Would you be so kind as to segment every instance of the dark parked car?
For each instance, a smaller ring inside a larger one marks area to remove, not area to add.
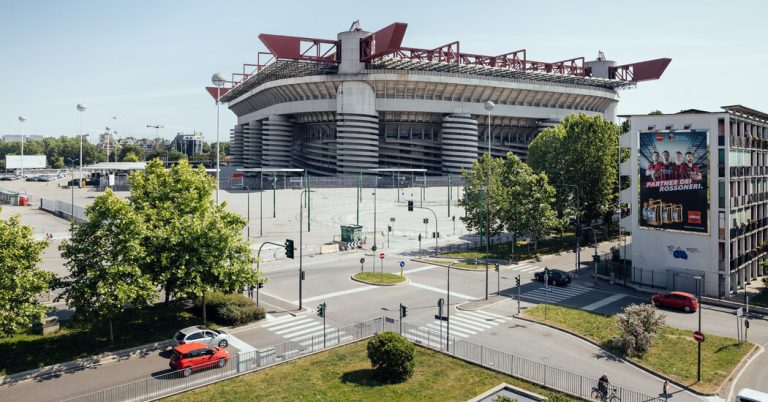
[[[549,284],[553,285],[564,286],[571,283],[572,279],[569,273],[561,270],[554,269],[550,269],[549,272],[549,279],[548,277]],[[534,279],[541,282],[545,282],[545,271],[542,271],[534,273]]]
[[[689,293],[676,291],[663,294],[656,294],[651,297],[651,302],[657,307],[665,307],[675,309],[680,309],[686,312],[695,312],[699,306],[696,297]]]
[[[12,181],[20,179],[22,177],[12,174],[8,175],[6,175],[0,176],[0,181]]]

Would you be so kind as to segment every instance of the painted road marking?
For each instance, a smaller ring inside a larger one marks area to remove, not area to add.
[[[236,337],[232,336],[228,340],[229,345],[232,346],[236,347],[240,352],[249,352],[255,350],[255,348],[243,341]]]
[[[302,299],[304,303],[321,300],[324,300],[339,296],[357,293],[379,288],[379,286],[368,285],[361,287],[355,288],[342,291],[330,293],[322,295],[306,298]],[[298,304],[300,300],[296,300],[291,303]]]
[[[583,307],[580,309],[591,311],[593,311],[626,297],[626,295],[622,294],[617,294],[610,296],[598,301]]]
[[[438,288],[413,282],[410,282],[409,285],[417,287],[423,289],[432,291],[438,293],[442,294],[446,294],[446,290]],[[455,292],[451,292],[450,294],[467,300],[476,300],[476,298],[474,297]]]

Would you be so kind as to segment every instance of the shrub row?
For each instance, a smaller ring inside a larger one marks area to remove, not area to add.
[[[229,294],[218,292],[213,292],[206,295],[207,315],[208,319],[222,325],[240,325],[265,318],[265,312],[264,308],[256,306],[253,301],[241,294]],[[198,315],[202,313],[201,299],[198,299],[195,307]]]

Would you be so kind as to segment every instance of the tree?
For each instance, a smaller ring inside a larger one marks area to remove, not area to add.
[[[556,200],[553,206],[561,219],[568,213],[574,213],[589,220],[605,217],[612,212],[616,197],[618,135],[616,126],[599,116],[587,116],[583,114],[567,116],[558,126],[543,130],[529,146],[528,163],[536,172],[545,172],[556,192]],[[576,205],[575,188],[579,189],[578,205]]]
[[[395,383],[405,381],[413,375],[415,364],[415,346],[409,341],[400,335],[389,331],[374,336],[367,344],[367,351],[368,357],[377,375],[382,381]]]
[[[156,298],[156,289],[149,276],[141,271],[142,262],[145,258],[145,250],[142,244],[142,237],[146,235],[141,219],[132,209],[128,202],[116,196],[111,190],[107,189],[104,195],[97,197],[92,205],[86,208],[87,221],[81,224],[72,223],[72,238],[60,246],[70,272],[62,297],[80,314],[98,319],[106,319],[109,323],[109,342],[114,344],[113,318],[129,304],[139,307],[146,306]]]
[[[21,225],[17,215],[11,217],[6,220],[0,219],[0,279],[0,337],[10,336],[19,330],[42,319],[46,308],[37,301],[37,296],[48,289],[48,284],[53,280],[53,274],[42,270],[37,267],[42,250],[46,247],[46,241],[37,241],[32,238],[32,231],[30,227]]]
[[[506,201],[500,193],[502,186],[500,180],[503,168],[503,160],[499,158],[492,158],[486,153],[479,160],[475,161],[470,169],[462,172],[465,185],[465,198],[460,201],[460,205],[465,208],[466,216],[461,218],[468,230],[487,232],[494,236],[504,230],[505,224],[501,219],[501,211]],[[491,223],[489,230],[486,220]]]
[[[221,142],[219,149],[220,153],[220,154],[223,158],[224,155],[230,155],[230,143],[228,142]],[[212,142],[210,146],[210,153],[216,152],[216,142]],[[213,157],[215,158],[215,153]]]
[[[652,111],[648,114],[651,115],[663,115],[663,112],[660,110],[657,109]]]
[[[657,334],[664,324],[665,315],[661,314],[657,314],[656,308],[650,304],[631,304],[625,308],[623,313],[617,315],[616,327],[620,330],[620,335],[614,339],[614,343],[625,353],[630,356],[642,356],[650,347]]]
[[[125,161],[125,157],[130,153],[133,153],[141,161],[145,160],[145,154],[143,148],[137,145],[133,144],[129,144],[121,147],[119,151],[119,158],[121,161]]]
[[[503,223],[507,231],[517,234],[527,234],[534,241],[534,251],[538,253],[538,241],[545,236],[557,226],[558,222],[551,205],[555,198],[555,190],[549,183],[545,173],[534,173],[532,169],[515,155],[510,152],[504,161],[501,173],[498,202],[502,203],[500,219]]]
[[[139,160],[138,156],[134,153],[132,152],[128,152],[122,159],[123,162],[138,162]]]
[[[64,158],[59,156],[60,157],[57,157],[51,165],[52,168],[57,169],[61,169],[65,167]]]
[[[166,291],[166,303],[171,296],[196,296],[202,298],[203,320],[206,321],[205,294],[213,290],[236,291],[259,281],[259,272],[251,269],[254,259],[249,243],[241,235],[246,223],[242,217],[226,210],[226,203],[217,206],[213,197],[214,181],[201,166],[194,170],[184,158],[167,171],[159,160],[155,159],[148,163],[145,170],[131,175],[131,203],[146,225],[147,235],[142,239],[149,258],[145,258],[143,271],[151,275],[153,281]]]

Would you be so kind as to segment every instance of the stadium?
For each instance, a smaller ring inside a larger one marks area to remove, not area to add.
[[[221,87],[207,87],[208,92],[237,115],[237,124],[231,131],[232,165],[245,168],[300,168],[315,176],[334,176],[367,172],[373,169],[425,169],[428,175],[457,174],[490,149],[493,156],[502,156],[511,151],[526,161],[528,145],[540,131],[573,113],[596,114],[613,121],[621,89],[633,88],[638,82],[659,79],[672,59],[665,58],[621,65],[600,56],[592,62],[580,57],[554,62],[528,60],[526,49],[490,56],[462,52],[458,41],[429,50],[402,46],[407,24],[394,23],[374,33],[363,31],[356,21],[349,30],[338,34],[335,40],[264,34],[258,36],[268,51],[259,53],[255,64],[246,64]]]

